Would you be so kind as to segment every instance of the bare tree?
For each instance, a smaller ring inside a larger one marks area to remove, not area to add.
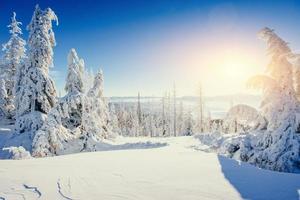
[[[176,129],[177,131],[176,112],[176,86],[174,82],[173,91],[173,127],[174,135],[175,137],[177,136]]]
[[[198,118],[199,122],[198,120],[199,126],[199,131],[202,133],[204,131],[203,128],[203,109],[204,105],[203,96],[202,84],[200,82],[199,93],[199,120]]]
[[[168,136],[171,136],[171,103],[170,92],[168,92],[167,95],[167,118],[168,132]]]
[[[138,123],[138,127],[139,131],[141,130],[142,124],[142,114],[141,107],[140,98],[140,94],[138,91],[138,95],[137,110]],[[139,134],[138,132],[137,134]]]
[[[165,95],[163,95],[162,100],[162,136],[165,136],[166,132],[166,120],[165,105]]]

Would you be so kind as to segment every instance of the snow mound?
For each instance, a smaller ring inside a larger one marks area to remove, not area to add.
[[[232,107],[228,112],[226,118],[226,120],[236,120],[240,123],[243,123],[248,124],[252,122],[258,118],[258,111],[254,108],[250,106],[242,104],[240,104]]]
[[[256,166],[267,169],[277,171],[299,173],[300,171],[300,156],[299,151],[300,137],[291,131],[285,132],[285,134],[281,135],[275,132],[253,131],[248,134],[242,135],[231,135],[229,134],[223,135],[219,133],[195,135],[194,137],[200,141],[200,144],[194,148],[198,150],[213,151],[219,154],[242,161],[247,162]],[[204,144],[206,148],[202,148]]]
[[[8,151],[10,155],[9,156],[10,159],[19,160],[24,159],[28,159],[32,158],[30,154],[30,152],[26,151],[24,147],[20,146],[18,147],[9,147],[3,148],[4,151]]]

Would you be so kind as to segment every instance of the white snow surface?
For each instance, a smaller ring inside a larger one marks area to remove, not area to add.
[[[295,200],[299,199],[300,187],[300,174],[282,173],[260,169],[251,165],[224,157],[198,150],[200,143],[198,137],[187,136],[174,138],[128,138],[118,137],[114,142],[103,144],[102,151],[43,158],[35,158],[23,160],[0,160],[0,199],[10,200],[27,199],[87,199],[91,200],[95,199],[114,200],[124,199],[137,200],[180,200],[255,199],[267,199],[278,200],[284,199]]]

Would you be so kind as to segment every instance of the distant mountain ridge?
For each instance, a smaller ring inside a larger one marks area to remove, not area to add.
[[[204,96],[204,100],[208,101],[212,101],[216,100],[221,101],[237,101],[235,100],[242,101],[246,101],[244,100],[250,101],[248,100],[259,101],[261,98],[261,96],[259,95],[245,94],[234,94],[232,95],[224,95],[208,96]],[[122,99],[130,99],[132,100],[137,99],[137,96],[114,96],[110,97],[106,97],[113,100]],[[179,99],[189,101],[194,101],[199,99],[199,96],[180,96],[176,98]],[[163,97],[159,96],[142,96],[139,98],[144,99],[159,99]]]

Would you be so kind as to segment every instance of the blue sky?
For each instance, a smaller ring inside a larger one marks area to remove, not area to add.
[[[265,26],[275,29],[280,36],[290,43],[292,49],[300,53],[300,28],[299,24],[300,14],[300,1],[287,0],[283,1],[223,1],[163,0],[133,1],[122,0],[98,1],[86,0],[82,1],[56,0],[31,1],[27,0],[0,0],[0,43],[7,42],[9,35],[6,27],[14,10],[17,14],[17,19],[23,23],[24,40],[28,37],[25,28],[30,21],[35,4],[39,4],[43,8],[50,7],[55,11],[59,19],[59,26],[54,26],[57,44],[54,50],[54,69],[52,74],[58,89],[62,90],[66,76],[67,62],[67,55],[71,47],[76,49],[78,53],[85,61],[86,67],[96,71],[99,67],[103,68],[105,79],[105,96],[134,96],[140,91],[142,95],[151,96],[151,95],[160,96],[166,91],[170,89],[175,81],[178,91],[178,95],[195,95],[200,81],[207,96],[249,92],[244,88],[244,83],[249,76],[262,72],[267,61],[264,43],[256,38],[256,33]]]

